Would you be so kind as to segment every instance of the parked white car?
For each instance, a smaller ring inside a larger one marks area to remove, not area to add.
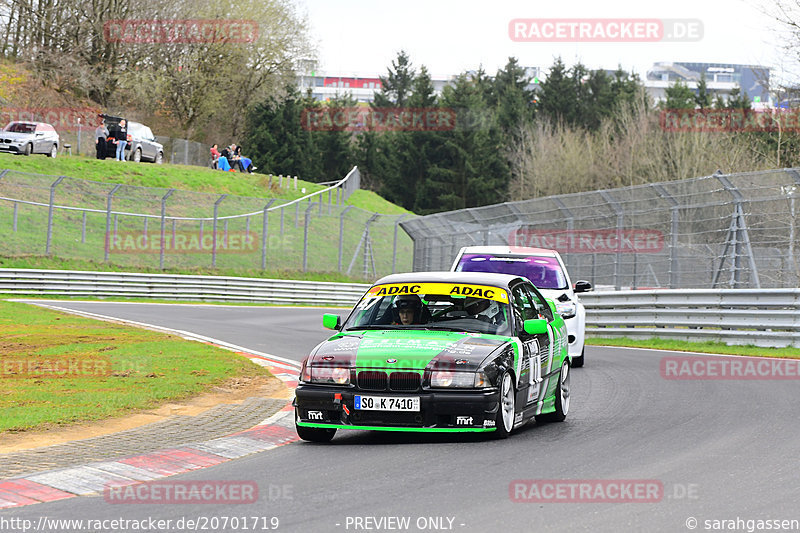
[[[46,123],[21,121],[14,121],[5,126],[0,133],[0,152],[8,152],[27,156],[33,153],[44,154],[53,158],[57,157],[60,144],[60,137],[52,125]]]
[[[573,285],[562,258],[557,251],[548,249],[502,246],[471,246],[461,248],[451,268],[454,272],[493,272],[518,275],[528,278],[540,291],[544,296],[556,302],[557,309],[567,325],[569,352],[574,367],[584,366],[585,310],[576,293],[592,291],[592,284],[586,281],[578,281]]]

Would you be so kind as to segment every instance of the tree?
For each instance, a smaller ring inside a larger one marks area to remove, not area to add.
[[[509,57],[505,67],[497,71],[494,81],[485,85],[491,90],[487,99],[482,95],[488,105],[494,107],[496,118],[500,128],[509,142],[513,142],[515,132],[519,131],[523,124],[531,122],[534,116],[534,104],[535,94],[533,90],[527,88],[532,81],[526,74],[525,69],[520,66],[516,58]],[[476,79],[476,89],[483,89],[484,79],[480,70]]]
[[[708,91],[705,73],[703,72],[697,86],[697,93],[695,97],[695,102],[697,107],[701,109],[706,109],[711,108],[712,100],[711,95]]]
[[[392,66],[388,70],[387,76],[379,78],[381,82],[381,90],[375,93],[374,102],[374,107],[390,107],[394,106],[401,107],[405,105],[412,91],[412,88],[416,74],[409,57],[405,51],[401,50],[398,54],[397,59],[392,61]]]
[[[666,96],[666,100],[664,106],[667,109],[694,109],[696,105],[695,96],[691,89],[689,89],[687,85],[680,80],[677,80],[676,82],[665,90]]]
[[[564,122],[570,120],[578,103],[572,80],[568,73],[565,65],[559,56],[550,69],[547,78],[540,85],[536,110],[544,117],[555,123]]]

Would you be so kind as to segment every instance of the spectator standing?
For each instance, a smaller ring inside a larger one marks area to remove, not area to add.
[[[115,133],[115,137],[117,141],[116,159],[120,161],[125,161],[125,148],[127,144],[127,127],[125,119],[121,119],[119,123],[118,127]]]
[[[109,135],[109,132],[102,118],[101,121],[95,131],[96,143],[96,159],[105,159],[106,155],[106,139]]]

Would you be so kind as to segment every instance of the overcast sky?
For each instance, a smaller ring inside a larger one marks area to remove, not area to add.
[[[779,45],[787,41],[780,24],[760,10],[759,5],[771,5],[770,0],[760,3],[750,0],[664,0],[657,2],[610,0],[558,0],[545,2],[540,0],[295,0],[300,9],[308,14],[312,36],[317,43],[321,69],[329,73],[344,74],[384,74],[399,50],[406,49],[416,67],[424,64],[435,77],[444,77],[482,66],[491,74],[505,64],[509,56],[517,57],[524,66],[549,67],[557,55],[569,66],[580,60],[590,68],[614,68],[618,65],[643,75],[654,62],[669,61],[758,64],[774,67],[773,76],[780,76],[781,72],[797,70]],[[579,43],[513,42],[509,35],[509,21],[518,18],[532,19],[551,18],[699,19],[703,25],[703,39],[694,42]]]

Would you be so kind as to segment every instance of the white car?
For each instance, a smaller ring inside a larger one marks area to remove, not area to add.
[[[546,297],[556,302],[557,309],[567,325],[569,352],[573,367],[584,366],[585,310],[576,293],[592,291],[592,284],[585,281],[576,281],[574,288],[564,263],[557,251],[548,249],[502,246],[472,246],[461,248],[452,266],[450,271],[463,272],[496,272],[523,276],[529,279],[540,291]]]

